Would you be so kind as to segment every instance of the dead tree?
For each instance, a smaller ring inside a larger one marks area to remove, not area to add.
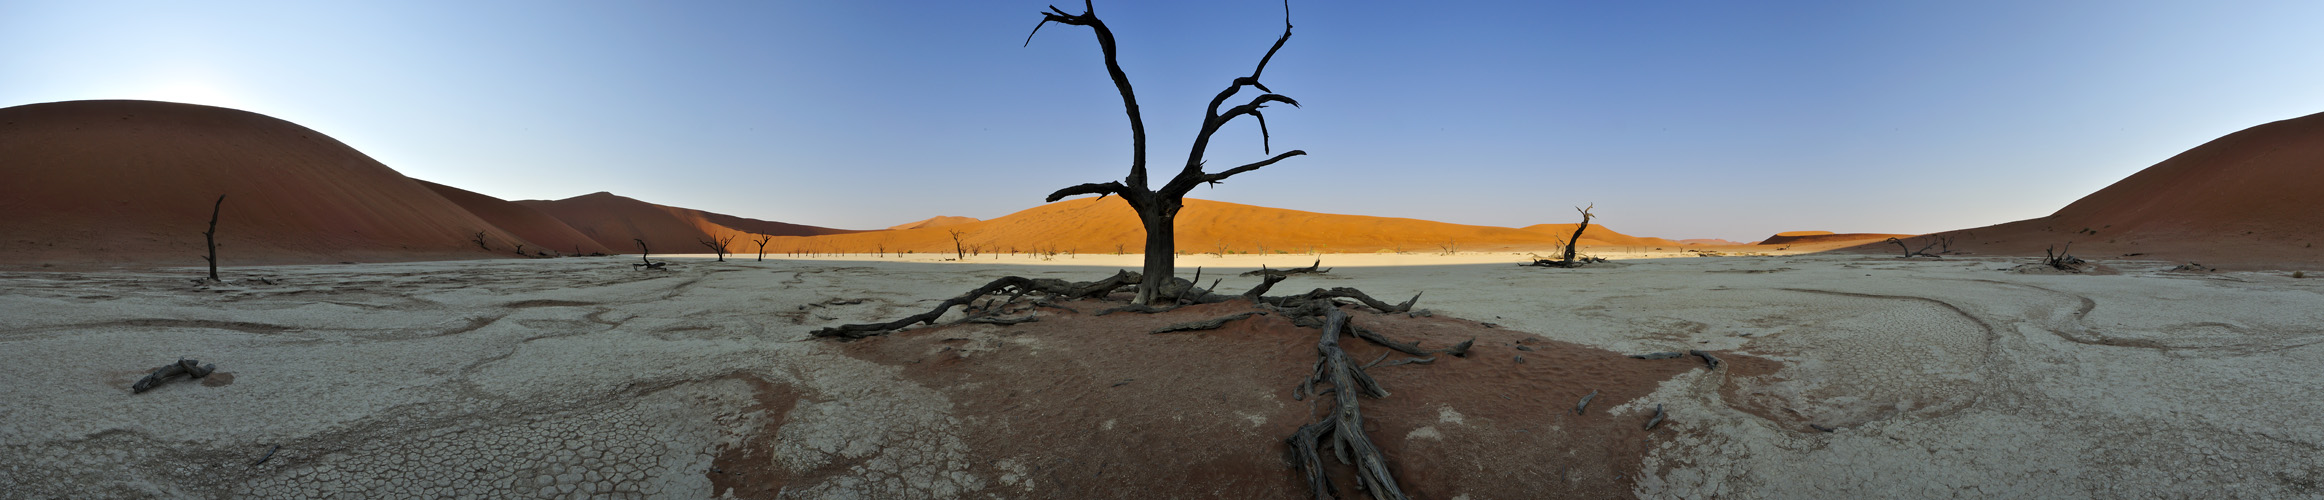
[[[471,240],[475,243],[482,249],[488,252],[491,250],[486,243],[486,232],[482,231],[479,231],[473,234]]]
[[[1163,297],[1157,295],[1174,273],[1175,251],[1174,222],[1186,194],[1199,185],[1217,183],[1235,175],[1256,170],[1293,156],[1306,155],[1299,149],[1215,173],[1203,171],[1210,138],[1228,122],[1246,115],[1257,119],[1262,136],[1263,152],[1272,153],[1261,108],[1276,102],[1299,106],[1295,99],[1274,93],[1259,81],[1268,62],[1292,35],[1286,3],[1285,31],[1259,61],[1250,76],[1237,77],[1211,100],[1183,168],[1157,191],[1148,184],[1146,131],[1132,85],[1118,62],[1115,35],[1094,13],[1094,7],[1086,0],[1084,12],[1074,15],[1051,5],[1032,33],[1051,22],[1091,28],[1096,36],[1108,74],[1120,93],[1129,122],[1133,149],[1129,174],[1120,181],[1082,184],[1058,190],[1045,199],[1051,202],[1078,195],[1120,196],[1137,212],[1146,235],[1143,278],[1133,303],[1150,304]],[[1220,107],[1247,85],[1265,93],[1222,112]]]
[[[757,238],[754,240],[758,246],[757,261],[764,261],[765,247],[766,243],[771,239],[771,236],[763,234],[756,234]]]
[[[964,261],[967,253],[962,241],[963,232],[955,229],[946,229],[955,245],[956,253],[956,261]]]
[[[1577,211],[1581,214],[1581,220],[1572,236],[1568,240],[1563,253],[1562,259],[1566,267],[1573,267],[1578,254],[1577,247],[1582,236],[1594,216],[1591,211],[1594,207],[1594,202],[1585,207],[1576,207]]]
[[[1944,240],[1933,238],[1926,244],[1916,250],[1912,248],[1904,241],[1897,238],[1891,237],[1884,241],[1898,245],[1905,252],[1901,258],[1910,258],[1916,256],[1923,256],[1936,257],[1938,256],[1926,253],[1930,248],[1935,247]]]
[[[708,240],[698,240],[702,245],[712,250],[717,256],[717,262],[724,262],[723,258],[727,254],[730,243],[737,237],[733,235],[729,235],[724,237],[718,237],[714,236]]]
[[[640,247],[642,264],[633,264],[633,268],[646,269],[657,269],[666,270],[666,262],[655,262],[650,260],[650,250],[645,242],[641,239],[633,238],[636,243]]]
[[[213,215],[209,222],[208,228],[204,233],[208,255],[203,257],[208,263],[208,281],[220,281],[217,269],[217,260],[215,236],[215,229],[225,195],[222,194],[214,203],[213,210]]]
[[[2080,266],[2088,262],[2084,260],[2069,254],[2071,242],[2067,242],[2063,249],[2053,246],[2045,249],[2045,257],[2042,264],[2057,270],[2080,272]]]
[[[1561,242],[1563,247],[1562,255],[1557,259],[1542,259],[1536,254],[1531,262],[1521,266],[1571,268],[1598,262],[1606,262],[1606,259],[1597,257],[1581,257],[1578,253],[1578,243],[1593,218],[1594,203],[1584,207],[1576,207],[1582,218],[1571,237],[1565,239]]]
[[[516,243],[514,250],[515,254],[524,257],[531,257],[524,252],[524,247],[525,245],[521,243]]]

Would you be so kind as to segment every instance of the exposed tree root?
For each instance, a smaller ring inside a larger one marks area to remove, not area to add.
[[[1334,397],[1330,416],[1317,422],[1302,426],[1287,441],[1290,445],[1294,466],[1303,470],[1310,488],[1319,500],[1336,495],[1322,462],[1320,449],[1327,441],[1341,463],[1356,466],[1358,485],[1376,499],[1408,499],[1387,468],[1386,458],[1363,432],[1364,424],[1358,405],[1358,393],[1378,398],[1385,398],[1389,393],[1351,361],[1336,341],[1343,332],[1350,330],[1347,315],[1335,308],[1326,311],[1321,337],[1317,345],[1319,357],[1316,374],[1302,384],[1302,388],[1310,388],[1318,382],[1331,384]]]
[[[1002,277],[976,289],[944,301],[930,311],[886,323],[852,324],[814,330],[811,335],[818,337],[837,337],[850,340],[883,334],[915,324],[932,324],[951,308],[968,304],[986,296],[998,293],[1009,293],[1012,300],[1023,295],[1036,292],[1068,298],[1088,298],[1101,297],[1118,289],[1138,283],[1140,275],[1119,270],[1116,275],[1096,282],[1067,282],[1055,279],[1034,279],[1015,276]]]
[[[1594,389],[1590,394],[1583,396],[1579,401],[1577,405],[1574,409],[1575,415],[1583,415],[1586,411],[1586,409],[1589,404],[1600,392]]]
[[[1708,352],[1699,350],[1689,350],[1688,353],[1692,355],[1697,356],[1703,359],[1709,368],[1715,369],[1722,364],[1721,360]]]
[[[1318,499],[1334,494],[1318,450],[1328,442],[1334,456],[1357,469],[1358,485],[1375,499],[1407,499],[1389,471],[1385,457],[1364,433],[1357,395],[1385,398],[1389,393],[1352,361],[1337,341],[1344,334],[1414,356],[1386,364],[1431,364],[1439,353],[1466,357],[1475,340],[1442,349],[1423,349],[1415,343],[1398,342],[1352,324],[1339,299],[1348,299],[1384,314],[1411,313],[1421,294],[1399,304],[1388,304],[1353,288],[1316,289],[1300,295],[1268,297],[1262,294],[1293,273],[1268,273],[1259,286],[1242,294],[1224,295],[1196,286],[1197,281],[1172,278],[1155,294],[1155,302],[1169,305],[1129,305],[1101,310],[1098,315],[1122,312],[1154,313],[1171,310],[1182,304],[1207,304],[1241,300],[1263,309],[1167,326],[1152,333],[1218,329],[1228,323],[1271,312],[1290,318],[1294,324],[1320,327],[1319,358],[1311,375],[1295,387],[1294,400],[1328,392],[1334,395],[1331,416],[1304,426],[1288,439],[1295,467],[1303,470]],[[1005,296],[996,303],[986,302],[981,310],[996,311],[1031,293],[1061,298],[1098,298],[1142,283],[1140,274],[1122,271],[1104,280],[1086,283],[1007,276],[945,301],[929,311],[890,322],[844,325],[816,330],[812,335],[850,340],[879,335],[916,324],[931,324],[955,306],[970,306],[973,322],[1008,324],[1036,320],[1032,313],[1016,318],[977,316],[977,302],[989,296]],[[1389,355],[1384,352],[1375,365]],[[1317,390],[1319,383],[1330,389]]]
[[[1662,405],[1657,404],[1655,412],[1648,422],[1644,426],[1644,430],[1651,431],[1661,423],[1666,418],[1666,414]]]
[[[1629,357],[1636,359],[1644,359],[1648,360],[1678,358],[1686,355],[1678,352],[1657,352],[1655,353],[1629,355]]]

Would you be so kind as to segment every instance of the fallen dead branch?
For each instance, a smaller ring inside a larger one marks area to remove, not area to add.
[[[1320,263],[1320,257],[1311,266],[1300,268],[1276,269],[1268,269],[1263,266],[1260,270],[1249,271],[1241,274],[1241,276],[1287,276],[1297,274],[1318,274],[1329,273],[1332,269],[1319,269]]]
[[[1666,415],[1663,406],[1658,404],[1654,413],[1650,420],[1645,424],[1644,429],[1650,431],[1656,427],[1665,419]]]
[[[1574,409],[1574,414],[1579,415],[1584,414],[1589,403],[1599,394],[1599,390],[1594,390],[1590,393],[1582,397]]]
[[[1721,360],[1708,352],[1699,350],[1689,350],[1688,353],[1692,355],[1697,356],[1703,359],[1709,368],[1715,369],[1722,364]]]
[[[1067,282],[1056,279],[1034,279],[1015,276],[1002,277],[974,290],[946,300],[927,312],[884,323],[852,324],[814,330],[811,335],[818,337],[837,337],[850,340],[883,334],[915,324],[932,324],[951,308],[969,304],[988,295],[1007,293],[1011,300],[1032,293],[1042,293],[1070,298],[1089,298],[1100,297],[1125,286],[1135,285],[1140,279],[1138,274],[1119,270],[1116,275],[1096,282]]]
[[[1248,311],[1240,313],[1204,320],[1181,323],[1170,325],[1156,329],[1150,332],[1154,334],[1188,331],[1214,330],[1222,327],[1227,323],[1248,318],[1260,313],[1256,311]]]
[[[208,365],[202,365],[196,360],[182,358],[175,362],[155,369],[145,377],[136,382],[132,387],[133,394],[145,392],[180,376],[188,376],[193,379],[200,379],[214,372],[216,368],[214,364]]]

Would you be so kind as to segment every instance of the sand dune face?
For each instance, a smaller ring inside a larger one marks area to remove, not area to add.
[[[563,221],[567,225],[604,246],[625,253],[638,251],[636,240],[642,240],[656,253],[703,253],[709,250],[700,243],[712,239],[733,237],[729,250],[739,253],[747,248],[755,248],[754,235],[785,236],[806,236],[851,233],[855,231],[760,220],[650,203],[605,192],[600,192],[561,200],[518,200],[513,203],[535,209]]]
[[[949,226],[981,221],[980,219],[958,216],[938,216],[927,219],[889,227],[890,230],[896,230],[928,228]]]
[[[2051,216],[1948,233],[1959,235],[1956,247],[1984,253],[2042,255],[2045,248],[2070,243],[2077,256],[2105,259],[2140,253],[2132,258],[2194,262],[2238,268],[2290,268],[2324,262],[2324,194],[2324,113],[2260,125],[2219,138],[2173,157],[2074,202]]]
[[[485,195],[457,188],[415,179],[419,183],[482,219],[523,238],[528,244],[527,252],[542,251],[573,254],[612,253],[606,247],[570,227],[562,221],[530,207]]]
[[[1176,246],[1182,253],[1304,253],[1311,252],[1366,253],[1382,251],[1438,252],[1449,246],[1459,251],[1497,251],[1548,250],[1572,234],[1573,224],[1544,224],[1520,228],[1463,225],[1412,219],[1316,213],[1188,198],[1177,219]],[[987,252],[1018,252],[1138,253],[1146,236],[1135,214],[1122,200],[1086,198],[1046,204],[995,219],[944,226],[798,238],[777,238],[768,244],[770,252],[801,250],[816,252],[868,253],[878,250],[953,253],[952,231],[961,231],[963,244],[980,246]],[[1583,245],[1678,246],[1676,241],[1628,236],[1593,224],[1583,237]]]
[[[0,108],[0,184],[0,236],[0,265],[203,265],[203,231],[217,196],[226,195],[218,230],[223,265],[474,258],[491,255],[469,240],[476,231],[485,231],[487,240],[503,248],[518,239],[362,153],[314,130],[260,114],[215,107],[146,101],[73,101]]]

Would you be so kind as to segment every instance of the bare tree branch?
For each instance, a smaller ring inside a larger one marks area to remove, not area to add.
[[[1053,5],[1034,30],[1035,34],[1042,25],[1050,22],[1091,27],[1099,43],[1109,75],[1122,97],[1133,136],[1133,157],[1131,171],[1125,182],[1127,187],[1143,191],[1147,189],[1146,178],[1146,136],[1141,113],[1131,83],[1119,64],[1115,38],[1110,30],[1094,13],[1094,8],[1089,0],[1085,0],[1085,11],[1079,15],[1071,15]],[[1027,46],[1032,35],[1028,34]]]
[[[1108,195],[1123,194],[1126,190],[1124,185],[1119,180],[1103,183],[1087,183],[1058,190],[1047,197],[1046,202],[1055,202],[1068,197],[1089,194],[1098,194],[1100,199]]]
[[[1189,191],[1193,186],[1202,183],[1216,183],[1224,180],[1234,175],[1256,170],[1294,156],[1301,156],[1307,154],[1302,150],[1293,150],[1267,159],[1213,174],[1206,174],[1201,176],[1194,182],[1187,185]]]

